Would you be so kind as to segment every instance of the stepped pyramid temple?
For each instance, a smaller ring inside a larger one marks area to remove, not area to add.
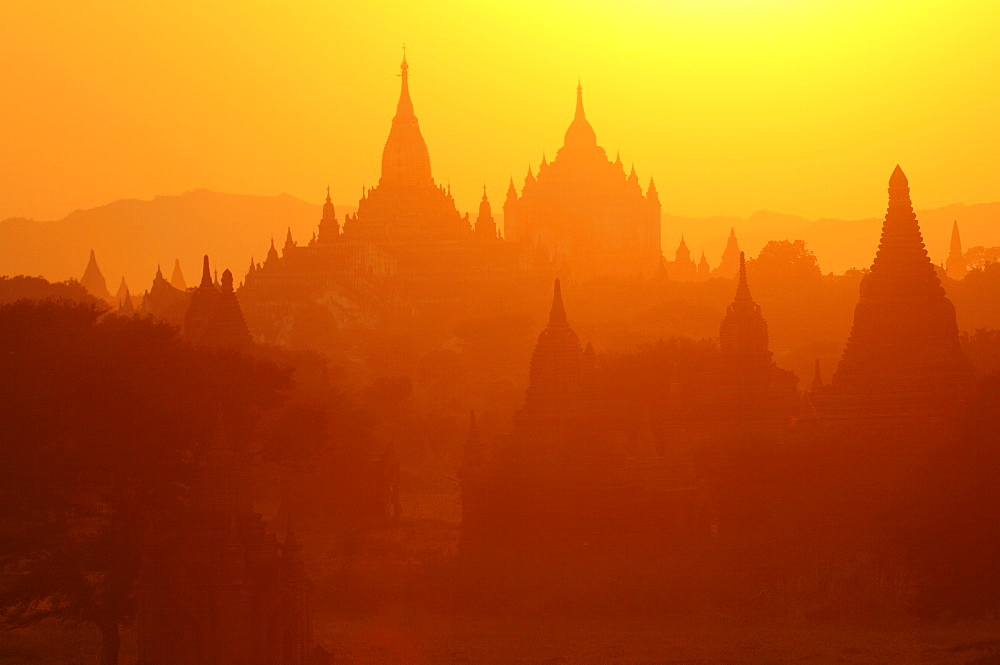
[[[375,187],[364,189],[356,212],[339,221],[328,190],[317,232],[308,242],[296,242],[289,230],[280,254],[272,241],[264,263],[251,263],[239,295],[250,327],[263,342],[288,343],[302,324],[304,311],[320,308],[339,326],[368,327],[382,320],[431,314],[440,319],[469,316],[470,312],[503,312],[504,302],[518,302],[509,277],[538,271],[540,275],[553,272],[549,262],[528,264],[521,247],[500,240],[485,189],[474,227],[469,215],[460,213],[449,190],[433,180],[429,150],[420,130],[409,88],[409,66],[404,56],[400,69],[401,91],[382,154],[380,179]]]
[[[953,227],[950,244],[950,251],[945,266],[946,273],[948,277],[956,281],[963,279],[967,272],[967,265],[963,253],[961,240],[957,220],[953,221]]]
[[[550,164],[543,158],[536,177],[529,170],[519,197],[511,182],[504,208],[505,238],[541,248],[552,256],[565,257],[575,274],[583,277],[602,274],[654,274],[661,256],[660,237],[661,204],[652,178],[644,194],[634,168],[627,175],[620,158],[611,163],[602,147],[598,146],[595,132],[585,115],[581,86],[577,85],[576,114],[565,134],[564,143]]]
[[[138,661],[147,665],[189,665],[195,663],[252,663],[260,665],[305,665],[315,663],[311,621],[310,583],[305,574],[301,549],[290,520],[281,546],[251,505],[242,453],[233,446],[222,416],[206,452],[202,453],[199,473],[192,489],[191,509],[182,517],[151,530],[144,542],[142,564],[136,589],[138,648]]]
[[[912,206],[907,178],[897,165],[889,181],[889,202],[878,250],[870,272],[862,280],[851,332],[839,364],[824,395],[824,415],[833,422],[861,422],[890,434],[921,428],[939,422],[970,380],[970,369],[961,351],[955,310],[941,285],[934,266],[929,259]]]
[[[466,446],[468,451],[462,471],[463,547],[500,549],[507,547],[577,548],[583,545],[616,549],[625,539],[632,555],[639,548],[656,548],[677,539],[706,536],[713,531],[714,513],[707,488],[696,480],[691,461],[667,452],[647,417],[632,446],[623,432],[614,432],[601,412],[593,346],[582,350],[577,336],[570,326],[557,279],[548,324],[540,334],[530,360],[524,407],[514,416],[512,431],[494,446],[484,446],[472,419]]]

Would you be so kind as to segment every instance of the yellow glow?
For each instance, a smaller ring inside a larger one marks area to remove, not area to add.
[[[7,76],[0,104],[0,214],[50,218],[122,197],[144,197],[202,187],[224,191],[267,194],[284,191],[318,203],[329,180],[337,203],[354,204],[363,183],[373,184],[398,89],[397,69],[402,42],[409,44],[413,97],[438,181],[450,182],[461,208],[474,211],[483,179],[498,198],[511,174],[519,182],[528,166],[557,150],[571,116],[577,75],[583,79],[587,111],[603,147],[635,164],[644,181],[655,174],[666,211],[685,215],[744,214],[763,208],[812,216],[871,217],[883,209],[885,180],[896,161],[906,166],[919,206],[996,200],[1000,107],[997,3],[982,1],[749,0],[488,2],[287,2],[178,0],[166,4],[114,0],[93,3],[8,0],[0,26],[0,52]]]

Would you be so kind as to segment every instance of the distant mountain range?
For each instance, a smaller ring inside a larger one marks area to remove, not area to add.
[[[61,220],[45,222],[16,218],[0,221],[0,274],[42,276],[52,281],[82,277],[92,248],[111,293],[115,293],[123,275],[133,295],[149,288],[159,264],[169,280],[175,260],[179,259],[188,285],[195,285],[200,277],[203,254],[209,254],[213,268],[232,270],[237,284],[243,279],[252,257],[260,263],[264,260],[272,237],[280,253],[289,228],[298,243],[307,242],[317,228],[321,213],[321,203],[308,203],[288,195],[264,196],[225,194],[201,189],[174,196],[158,196],[151,200],[121,200],[93,209],[75,211]],[[342,222],[345,214],[355,212],[356,206],[336,207],[337,218]]]
[[[663,243],[665,258],[672,260],[682,232],[694,259],[698,261],[703,248],[710,265],[717,265],[731,228],[735,228],[740,247],[751,257],[756,255],[769,240],[805,240],[808,248],[815,252],[822,271],[840,273],[851,268],[868,268],[874,259],[881,233],[882,217],[858,220],[822,219],[816,220],[766,211],[757,211],[748,218],[722,217],[694,218],[663,215]],[[954,204],[940,208],[916,211],[924,241],[932,260],[940,265],[948,256],[953,221],[958,221],[963,248],[1000,245],[1000,202],[978,204]]]
[[[75,211],[61,220],[44,222],[14,217],[0,222],[0,274],[42,276],[53,281],[80,278],[86,266],[90,250],[94,249],[109,290],[114,294],[123,275],[133,295],[148,289],[159,263],[169,280],[175,259],[179,259],[189,286],[195,284],[200,276],[201,258],[206,253],[220,272],[230,267],[238,284],[252,259],[263,261],[272,237],[280,252],[288,229],[299,243],[308,242],[320,219],[321,204],[305,202],[289,195],[263,196],[225,194],[201,189],[174,196],[159,196],[149,201],[121,200],[93,209]],[[824,272],[841,272],[852,267],[870,266],[880,237],[881,219],[847,220],[828,219],[814,220],[760,210],[747,218],[725,217],[698,218],[663,215],[663,242],[665,258],[672,260],[682,233],[696,261],[704,250],[711,266],[717,265],[731,227],[735,229],[741,248],[753,257],[768,240],[801,239],[814,251]],[[917,212],[928,249],[934,262],[943,263],[948,251],[952,221],[958,219],[964,247],[1000,245],[1000,202],[970,205],[960,204]],[[356,211],[356,206],[337,205],[337,219]]]

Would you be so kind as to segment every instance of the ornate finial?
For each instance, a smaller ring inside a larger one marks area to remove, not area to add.
[[[585,115],[583,103],[582,92],[582,85],[578,76],[577,99],[575,115],[575,119],[585,120]]]

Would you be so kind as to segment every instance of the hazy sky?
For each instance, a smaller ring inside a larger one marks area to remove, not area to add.
[[[50,219],[117,199],[178,193],[200,187],[233,193],[290,194],[318,203],[328,181],[338,204],[355,204],[363,185],[377,182],[380,156],[398,93],[400,44],[408,44],[412,95],[438,181],[450,182],[461,209],[475,211],[484,179],[496,201],[512,175],[519,187],[529,162],[535,169],[544,151],[551,159],[572,116],[577,75],[582,76],[587,112],[603,147],[635,165],[644,183],[654,174],[665,210],[682,215],[747,214],[762,208],[810,216],[868,217],[883,214],[887,176],[899,161],[910,178],[917,207],[1000,200],[1000,48],[1000,4],[993,1],[799,0],[406,1],[388,2],[209,0],[60,2],[5,0],[0,22],[3,93],[0,99],[0,215]]]

